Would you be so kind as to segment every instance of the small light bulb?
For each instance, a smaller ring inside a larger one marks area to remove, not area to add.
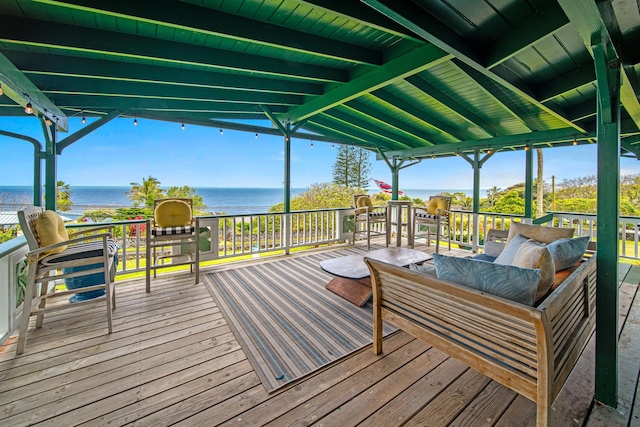
[[[255,139],[258,139],[258,133],[255,134]]]
[[[223,135],[223,131],[224,130],[220,129],[220,135]]]
[[[33,108],[31,102],[28,102],[25,107],[24,112],[27,114],[32,114],[33,112]]]
[[[47,109],[45,109],[44,114],[45,118],[45,122],[47,126],[51,126],[52,123],[50,119],[47,115],[48,113]]]
[[[185,130],[185,125],[186,124],[182,123],[181,128],[183,130]]]
[[[138,125],[137,118],[134,118],[134,123],[133,121],[134,126],[137,126]]]
[[[310,148],[313,149],[314,147],[313,141],[310,145]]]
[[[83,114],[82,119],[82,124],[85,124],[86,122],[86,118]]]
[[[3,95],[2,85],[0,82],[0,95]]]
[[[573,144],[574,146],[578,145],[578,143],[577,139],[574,138]]]
[[[335,146],[333,143],[331,147],[333,151],[334,148],[335,150]]]

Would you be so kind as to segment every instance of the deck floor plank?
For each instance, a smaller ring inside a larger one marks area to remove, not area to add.
[[[114,316],[114,334],[107,334],[103,305],[85,306],[74,312],[58,312],[46,317],[43,329],[30,332],[25,355],[15,357],[15,341],[0,348],[0,425],[141,425],[225,426],[294,425],[354,425],[371,426],[430,425],[475,426],[486,425],[531,427],[535,425],[535,404],[401,331],[385,339],[383,353],[375,356],[369,346],[282,390],[269,394],[261,384],[245,353],[203,284],[194,284],[192,274],[165,274],[153,280],[151,293],[145,292],[143,279],[118,282],[118,304]],[[588,345],[553,406],[552,426],[584,425],[590,417],[587,425],[630,425],[639,427],[638,377],[640,369],[640,303],[638,293],[640,267],[633,267],[620,288],[621,378],[622,418],[591,407],[593,391],[594,338]],[[243,268],[238,264],[215,267],[220,269]]]

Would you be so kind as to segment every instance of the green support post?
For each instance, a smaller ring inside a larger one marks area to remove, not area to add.
[[[56,202],[57,184],[57,153],[56,144],[57,130],[55,124],[48,126],[45,124],[44,119],[42,124],[46,140],[46,144],[44,156],[45,162],[45,209],[55,211],[57,208]]]
[[[290,209],[291,181],[290,177],[291,173],[291,139],[289,134],[285,134],[284,143],[284,213],[290,213]]]
[[[42,153],[36,148],[34,151],[34,167],[33,190],[33,202],[34,206],[42,206],[42,184],[41,169]]]
[[[532,220],[533,216],[532,212],[533,200],[533,147],[529,145],[526,146],[525,165],[525,210],[524,214],[526,219]],[[538,183],[538,185],[543,185],[542,183]]]
[[[398,200],[399,194],[399,173],[401,162],[399,166],[397,159],[393,159],[393,166],[390,168],[392,173],[392,200]]]
[[[619,190],[620,168],[619,160],[620,146],[620,64],[608,41],[600,39],[594,43],[593,48],[598,90],[597,95],[598,178],[597,211],[597,276],[596,311],[596,355],[595,378],[595,399],[613,408],[617,407],[618,395],[618,331],[619,311],[618,276],[619,234]]]

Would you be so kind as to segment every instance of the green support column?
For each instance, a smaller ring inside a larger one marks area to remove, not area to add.
[[[56,204],[57,170],[57,158],[56,141],[57,131],[55,125],[47,126],[43,121],[42,125],[45,136],[46,144],[44,155],[45,163],[45,209],[55,211],[57,208]]]
[[[526,219],[532,219],[533,215],[532,213],[533,199],[533,151],[532,147],[528,145],[526,150],[525,161],[525,212],[524,214]],[[538,185],[542,185],[539,182]]]
[[[620,146],[620,65],[609,43],[599,40],[593,45],[594,58],[598,88],[597,97],[598,178],[597,211],[597,276],[596,311],[596,355],[595,378],[595,399],[611,407],[616,407],[618,398],[618,338],[619,296],[618,292],[619,216],[619,190],[620,168],[619,160]]]
[[[34,168],[33,191],[33,202],[34,206],[42,206],[42,184],[41,169],[42,153],[36,149],[34,152]]]
[[[485,162],[492,157],[495,151],[487,150],[487,154],[485,154],[483,158],[480,158],[481,153],[480,149],[476,148],[475,147],[473,159],[469,158],[465,153],[460,153],[458,154],[472,166],[474,172],[473,177],[473,234],[472,251],[477,252],[479,240],[480,240],[479,225],[479,217],[480,185],[480,170]]]
[[[291,139],[289,135],[290,134],[286,134],[284,140],[284,212],[289,214],[290,210],[291,180],[290,178],[291,170]]]
[[[390,168],[392,173],[392,200],[398,200],[399,192],[399,175],[400,165],[398,165],[398,163],[397,159],[393,159],[393,166]]]

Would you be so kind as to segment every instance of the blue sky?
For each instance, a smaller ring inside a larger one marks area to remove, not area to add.
[[[68,147],[58,159],[58,178],[73,186],[90,185],[128,186],[132,182],[141,182],[143,177],[153,176],[160,180],[162,186],[185,185],[196,187],[238,187],[281,188],[283,184],[283,137],[261,135],[256,139],[253,133],[223,130],[223,135],[216,129],[187,125],[184,131],[179,124],[138,119],[138,126],[133,126],[133,119],[116,119]],[[400,189],[470,189],[473,184],[472,167],[463,158],[453,157],[447,159],[425,160],[400,172]],[[291,186],[295,188],[304,188],[314,183],[329,182],[332,178],[332,167],[337,150],[332,150],[331,144],[314,141],[311,149],[310,141],[293,138],[292,145]],[[587,146],[544,149],[544,177],[549,182],[553,174],[557,181],[596,174],[596,144]],[[30,143],[0,135],[3,156],[0,160],[0,186],[32,184],[33,166],[33,147]],[[498,153],[486,162],[481,173],[481,187],[485,189],[494,186],[502,188],[524,180],[525,154],[520,152]],[[0,118],[0,129],[29,136],[44,141],[39,120],[32,116],[24,117]],[[376,161],[372,154],[372,178],[391,183],[391,174],[384,161]],[[640,173],[640,163],[633,159],[621,159],[621,174]],[[84,126],[79,118],[70,118],[70,134]]]

